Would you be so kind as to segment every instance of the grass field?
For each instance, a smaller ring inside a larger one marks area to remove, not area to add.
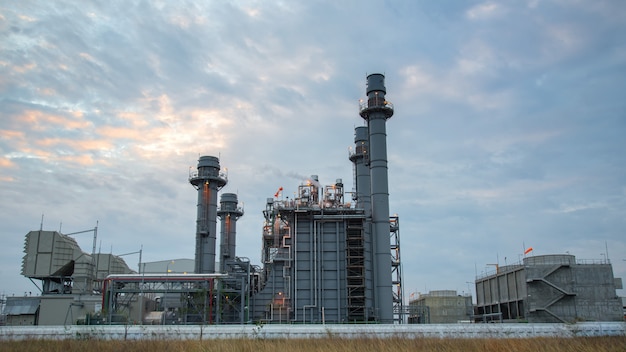
[[[441,352],[464,351],[498,352],[503,351],[564,351],[593,352],[626,351],[626,336],[614,337],[556,338],[510,339],[398,339],[393,338],[385,339],[366,338],[354,339],[327,338],[323,339],[245,339],[165,341],[146,340],[142,341],[67,340],[61,341],[37,340],[0,342],[0,352],[56,351],[61,352],[80,351],[116,352],[121,351],[135,352],[188,351],[209,351],[232,352],[250,351],[255,352],[299,351],[308,352],[316,351],[337,352],[371,352],[432,351]]]

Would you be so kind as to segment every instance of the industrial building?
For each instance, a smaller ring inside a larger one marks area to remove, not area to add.
[[[100,285],[106,277],[112,274],[131,274],[136,272],[129,268],[121,257],[110,254],[95,253],[95,246],[97,235],[97,226],[92,229],[75,233],[63,234],[56,231],[31,231],[26,235],[21,274],[30,279],[40,292],[22,297],[6,297],[6,305],[4,311],[7,325],[57,325],[72,324],[102,309],[101,289]],[[93,232],[94,242],[94,251],[90,254],[83,252],[72,235]]]
[[[189,174],[189,183],[198,191],[194,272],[171,272],[176,260],[140,266],[139,274],[130,270],[119,257],[96,254],[94,228],[94,249],[91,255],[82,252],[70,236],[50,231],[32,231],[27,236],[22,275],[42,282],[40,303],[25,307],[38,307],[38,317],[33,323],[42,324],[47,299],[64,299],[65,318],[62,323],[67,324],[68,317],[85,316],[81,322],[95,324],[127,323],[162,324],[218,324],[255,322],[272,323],[335,323],[356,322],[403,323],[403,299],[400,253],[399,216],[390,216],[388,184],[386,121],[394,114],[393,105],[385,98],[386,90],[383,74],[367,75],[366,101],[361,101],[358,112],[366,124],[355,129],[354,147],[348,158],[352,164],[354,179],[351,201],[346,200],[342,178],[330,185],[321,185],[315,175],[298,185],[295,198],[282,197],[281,189],[272,197],[267,199],[261,236],[262,256],[260,265],[252,265],[250,259],[236,256],[236,224],[244,214],[236,194],[223,192],[218,206],[218,193],[228,182],[216,156],[199,157],[197,169]],[[220,220],[220,242],[217,248],[217,225]],[[56,321],[60,321],[61,311],[55,311]]]
[[[408,318],[408,323],[419,324],[441,324],[464,323],[470,322],[471,317],[473,313],[472,296],[468,294],[460,295],[454,290],[435,290],[425,294],[421,294],[415,299],[409,301],[409,309],[411,313]]]
[[[263,226],[260,230],[261,261],[258,265],[236,254],[237,222],[245,215],[237,194],[220,192],[228,182],[227,175],[221,171],[219,158],[212,156],[200,156],[196,170],[190,171],[188,181],[197,193],[194,259],[179,259],[141,263],[141,251],[126,254],[139,253],[139,271],[131,270],[119,255],[96,253],[97,228],[68,234],[40,229],[26,234],[22,274],[37,286],[39,294],[26,297],[7,297],[4,310],[6,323],[12,325],[124,324],[370,323],[454,323],[467,320],[471,311],[471,297],[457,295],[455,291],[430,291],[405,307],[403,294],[399,216],[390,214],[389,203],[386,122],[395,112],[387,98],[383,74],[367,75],[366,99],[359,104],[359,114],[366,123],[354,130],[354,145],[348,156],[353,170],[353,190],[346,192],[342,178],[329,185],[321,185],[317,176],[313,175],[298,185],[293,198],[283,197],[281,188],[266,200]],[[476,278],[477,305],[471,317],[476,321],[574,322],[584,320],[619,321],[623,319],[622,303],[615,294],[622,281],[614,279],[609,261],[578,261],[572,255],[527,256],[521,264],[498,267],[495,273]],[[92,253],[82,252],[72,235],[94,233]]]
[[[534,323],[547,323],[556,322],[571,323],[579,321],[620,321],[624,320],[621,300],[616,293],[616,289],[622,289],[621,278],[614,278],[612,267],[608,259],[598,260],[576,260],[574,255],[566,254],[562,255],[546,255],[526,257],[522,263],[498,267],[495,272],[476,279],[476,291],[477,303],[475,320],[480,321],[498,321],[502,322],[519,321]]]

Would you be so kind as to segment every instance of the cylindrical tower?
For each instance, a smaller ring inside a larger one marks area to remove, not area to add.
[[[235,259],[236,253],[236,222],[244,214],[243,209],[238,207],[238,203],[237,194],[231,193],[225,193],[221,195],[220,208],[217,213],[221,220],[220,245],[220,272],[226,272],[226,261]]]
[[[217,210],[217,193],[227,182],[226,175],[220,172],[219,158],[211,156],[200,156],[196,172],[191,172],[189,176],[189,182],[198,190],[197,217],[196,242],[195,263],[195,273],[215,273],[215,261]]]
[[[354,141],[355,145],[354,152],[350,156],[350,160],[353,162],[354,172],[355,195],[356,207],[364,210],[365,220],[363,224],[363,250],[365,285],[365,306],[370,315],[370,310],[374,305],[373,298],[374,300],[372,253],[372,249],[371,194],[371,180],[369,166],[369,135],[367,126],[359,126],[355,128],[355,137]]]
[[[384,74],[372,74],[367,76],[367,102],[362,104],[360,108],[360,115],[367,121],[369,137],[369,162],[371,185],[372,234],[374,258],[374,283],[376,315],[381,323],[393,323],[393,302],[391,264],[389,206],[388,178],[386,132],[386,122],[393,114],[393,106],[385,100],[386,89],[384,83]]]
[[[357,208],[364,209],[366,217],[371,217],[370,194],[371,190],[370,185],[369,157],[368,152],[369,147],[368,138],[368,128],[365,126],[360,126],[355,128],[355,146],[354,153],[350,153],[350,159],[354,165],[356,192],[354,196]]]

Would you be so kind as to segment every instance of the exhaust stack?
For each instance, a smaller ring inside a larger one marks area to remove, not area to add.
[[[220,237],[220,272],[225,272],[227,267],[226,262],[230,260],[234,260],[236,255],[236,222],[244,214],[243,209],[238,207],[238,203],[237,194],[231,193],[225,193],[221,195],[220,208],[217,213],[221,220],[220,226],[221,230]]]
[[[385,100],[386,89],[384,83],[384,74],[372,74],[367,77],[367,102],[362,103],[360,107],[360,114],[367,122],[369,136],[369,163],[371,186],[372,235],[374,258],[374,281],[375,305],[379,321],[383,323],[393,323],[393,302],[391,264],[390,240],[389,201],[386,132],[386,122],[393,114],[393,106]]]
[[[197,215],[196,243],[195,262],[195,273],[199,274],[210,273],[215,273],[216,226],[217,210],[217,193],[228,182],[225,174],[220,172],[219,158],[212,156],[201,156],[198,162],[197,171],[189,173],[189,181],[198,192]]]

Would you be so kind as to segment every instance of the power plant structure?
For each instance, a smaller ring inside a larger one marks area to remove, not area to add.
[[[493,321],[508,322],[523,321],[531,323],[574,323],[578,321],[623,321],[624,313],[621,300],[616,294],[616,289],[623,289],[622,280],[613,276],[612,266],[607,257],[601,260],[577,260],[574,255],[565,254],[526,257],[519,263],[495,268],[496,272],[478,277],[476,281],[476,291],[477,303],[474,319],[481,321]]]
[[[354,169],[354,203],[346,202],[343,182],[339,178],[333,185],[321,186],[315,174],[299,186],[293,199],[281,198],[282,188],[271,198],[267,198],[262,233],[262,266],[251,265],[249,259],[236,257],[236,222],[245,213],[238,205],[237,194],[230,193],[222,194],[219,208],[216,195],[227,183],[227,176],[220,171],[219,158],[212,156],[200,156],[196,171],[190,172],[189,181],[198,192],[196,238],[195,273],[191,275],[112,275],[107,279],[104,306],[108,308],[110,322],[124,309],[132,306],[133,294],[162,291],[161,304],[165,323],[242,323],[252,321],[275,323],[323,323],[365,322],[402,323],[402,278],[400,269],[399,220],[397,216],[390,217],[387,167],[386,122],[393,114],[393,105],[385,99],[386,91],[383,74],[367,75],[367,102],[361,102],[359,113],[368,125],[355,129],[355,146],[349,157]],[[219,253],[216,245],[218,216],[221,227]],[[220,260],[216,271],[216,258]]]
[[[283,187],[266,200],[261,238],[261,264],[253,265],[249,259],[236,255],[237,222],[245,214],[236,193],[222,193],[218,205],[218,194],[228,182],[226,173],[221,171],[219,157],[200,156],[196,170],[190,170],[188,180],[197,192],[197,213],[195,237],[195,258],[141,263],[141,251],[118,255],[96,253],[97,228],[68,234],[52,231],[31,231],[26,236],[22,273],[27,279],[41,281],[40,296],[7,297],[5,311],[7,324],[16,325],[121,324],[374,323],[407,323],[452,322],[448,305],[462,302],[460,317],[467,313],[468,298],[456,299],[452,291],[435,291],[421,302],[404,306],[400,248],[399,216],[390,214],[389,202],[386,122],[394,113],[393,105],[387,101],[384,74],[367,75],[366,100],[359,102],[359,113],[366,125],[354,128],[354,145],[348,156],[353,168],[353,190],[346,193],[342,178],[329,185],[321,185],[316,174],[299,184],[293,198],[282,196]],[[476,278],[477,304],[471,317],[476,321],[572,322],[578,320],[618,320],[619,312],[615,290],[622,287],[621,280],[613,279],[611,263],[579,262],[572,256],[525,257],[523,264],[498,267],[495,274]],[[94,232],[92,254],[82,252],[71,235]],[[120,256],[139,253],[139,272],[131,270]],[[217,246],[218,221],[220,225],[220,242]],[[351,193],[351,202],[344,198]],[[439,319],[439,307],[444,318]]]
[[[403,321],[399,228],[398,215],[389,216],[386,122],[393,114],[393,105],[385,99],[386,90],[382,73],[367,75],[367,100],[359,103],[359,113],[367,125],[355,128],[354,147],[347,157],[353,166],[354,182],[352,202],[346,201],[343,180],[338,178],[334,184],[322,186],[315,174],[298,186],[296,194],[292,199],[282,197],[282,186],[273,197],[267,199],[261,233],[262,252],[260,265],[252,265],[249,259],[236,256],[236,222],[245,214],[235,193],[223,193],[218,204],[218,193],[228,182],[226,174],[221,171],[219,158],[212,156],[200,156],[196,169],[189,173],[189,183],[197,190],[197,210],[194,273],[171,273],[167,263],[165,273],[141,271],[137,273],[124,269],[109,272],[105,278],[91,275],[90,256],[83,258],[87,272],[78,279],[69,264],[62,273],[67,280],[58,293],[67,294],[80,282],[83,294],[101,295],[101,304],[84,323],[97,324],[144,323],[151,324],[220,324],[257,322],[268,323],[337,323],[360,322],[399,323]],[[30,273],[31,261],[43,267],[42,260],[48,253],[29,253],[25,257],[25,272]],[[219,248],[217,244],[217,222],[221,228]],[[39,234],[38,242],[48,237]]]

